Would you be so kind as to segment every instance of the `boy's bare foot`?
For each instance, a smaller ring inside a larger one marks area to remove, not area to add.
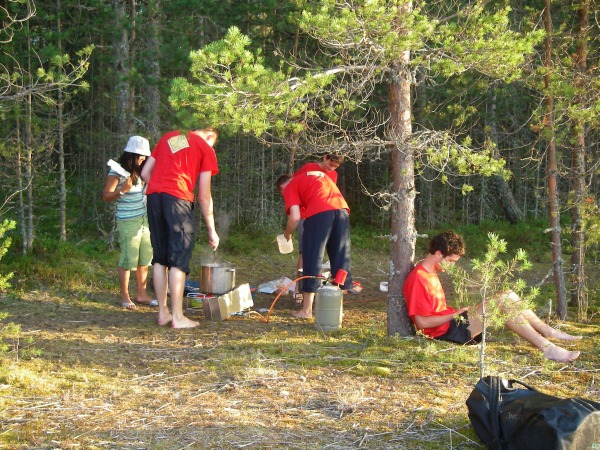
[[[312,318],[312,314],[304,312],[305,311],[299,310],[301,311],[295,311],[291,313],[293,317],[303,319],[308,319]]]
[[[162,314],[159,311],[158,320],[158,325],[161,326],[165,326],[171,323],[172,321],[172,316],[170,313]]]
[[[580,355],[580,351],[569,351],[553,344],[550,344],[543,352],[543,354],[547,359],[559,362],[566,363],[574,361]]]
[[[187,328],[193,328],[197,327],[201,324],[200,323],[196,321],[194,321],[184,316],[181,320],[176,321],[174,320],[171,321],[171,327],[176,329]]]

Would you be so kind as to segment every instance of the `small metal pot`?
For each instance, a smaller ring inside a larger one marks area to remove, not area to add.
[[[230,291],[235,287],[235,269],[231,263],[213,263],[200,266],[200,284],[199,288],[202,293],[222,295]]]

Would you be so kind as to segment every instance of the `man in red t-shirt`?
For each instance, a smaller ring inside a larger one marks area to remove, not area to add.
[[[311,171],[322,171],[337,184],[338,176],[337,170],[344,160],[344,156],[330,153],[323,156],[322,160],[318,162],[309,162],[300,167],[292,176],[296,176]],[[299,255],[296,267],[298,270],[302,269],[302,246],[304,226],[304,211],[301,211],[301,218],[297,228],[297,238],[299,251]],[[294,296],[297,302],[302,302],[302,295],[300,292],[296,292]]]
[[[429,242],[429,254],[409,274],[403,286],[403,294],[405,298],[409,315],[418,330],[430,338],[444,340],[464,344],[471,341],[482,333],[483,328],[481,319],[482,305],[478,305],[473,308],[463,308],[456,310],[446,304],[446,298],[437,273],[443,271],[443,263],[456,263],[465,252],[465,243],[461,236],[451,231],[447,231],[436,236]],[[547,338],[551,338],[569,341],[579,340],[582,336],[573,336],[547,325],[529,309],[519,311],[517,305],[520,299],[516,293],[508,291],[485,301],[495,302],[502,311],[510,314],[511,318],[504,325],[542,351],[544,356],[548,359],[560,362],[571,362],[579,356],[580,351],[569,351],[550,342]]]
[[[283,197],[288,218],[284,236],[288,241],[296,229],[301,218],[301,210],[304,210],[304,236],[302,246],[304,276],[318,276],[321,272],[323,254],[326,250],[331,264],[332,273],[336,274],[339,269],[343,269],[348,272],[344,285],[339,287],[346,289],[352,286],[350,271],[350,260],[349,207],[335,183],[321,171],[309,171],[303,174],[293,177],[289,174],[283,175],[277,180],[277,187]],[[301,318],[312,318],[312,307],[315,293],[319,286],[319,280],[312,278],[306,278],[302,282],[303,303],[302,309],[292,314],[296,317]]]
[[[219,237],[216,232],[213,211],[213,203],[211,191],[211,177],[218,173],[217,159],[212,147],[216,141],[218,134],[216,130],[210,127],[203,129],[196,129],[186,134],[176,131],[167,132],[157,144],[142,171],[142,177],[148,184],[146,192],[149,225],[153,250],[153,280],[159,308],[158,321],[159,325],[166,325],[170,323],[173,328],[190,328],[198,326],[199,322],[191,320],[183,315],[183,295],[186,277],[190,273],[189,263],[191,259],[194,242],[194,191],[197,181],[199,186],[198,201],[207,229],[210,247],[216,250],[219,244]],[[172,311],[170,312],[167,303],[167,287],[170,294]]]

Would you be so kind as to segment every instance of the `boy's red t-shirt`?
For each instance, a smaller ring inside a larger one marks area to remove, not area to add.
[[[192,132],[184,135],[179,131],[172,131],[164,135],[156,145],[151,155],[156,161],[145,194],[160,193],[168,193],[178,198],[194,202],[194,191],[200,172],[210,172],[215,176],[218,172],[218,167],[216,155],[213,148],[201,137]]]
[[[408,314],[414,322],[414,315],[427,316],[451,314],[457,311],[446,304],[446,298],[441,284],[437,274],[428,272],[420,262],[409,274],[403,286],[403,293],[407,304]],[[423,329],[422,332],[429,337],[434,338],[445,334],[450,326],[450,321],[436,327]]]
[[[289,214],[290,206],[299,205],[301,211],[304,210],[303,218],[308,218],[321,212],[332,210],[345,209],[349,212],[349,207],[335,183],[321,171],[308,171],[308,172],[294,176],[284,190],[283,195],[287,214]]]

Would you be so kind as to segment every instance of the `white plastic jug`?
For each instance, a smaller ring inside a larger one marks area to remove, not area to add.
[[[279,248],[280,253],[285,254],[291,253],[293,250],[293,243],[292,238],[288,241],[283,234],[277,236],[277,241]]]

